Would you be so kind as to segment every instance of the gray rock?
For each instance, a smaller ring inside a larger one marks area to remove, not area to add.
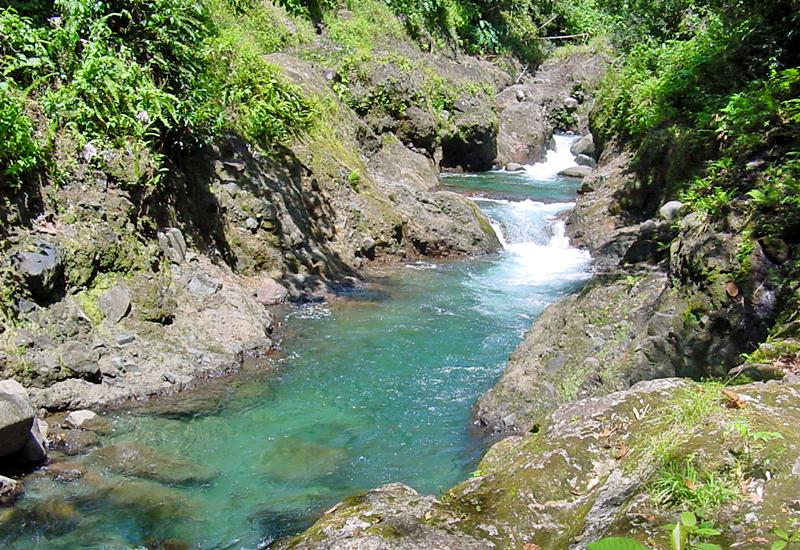
[[[64,345],[61,350],[60,359],[61,364],[72,372],[77,377],[92,381],[97,380],[100,376],[100,370],[98,361],[99,355],[97,351],[92,351],[89,346],[79,341],[72,341]]]
[[[288,293],[287,289],[283,285],[272,279],[265,279],[256,291],[256,298],[258,302],[265,306],[281,304],[286,300]]]
[[[511,162],[513,163],[508,163],[505,167],[505,171],[511,172],[524,171],[524,166],[518,163],[515,163]]]
[[[588,133],[573,143],[570,149],[571,153],[576,156],[582,154],[590,156],[594,156],[595,152],[595,146],[592,133]]]
[[[30,403],[27,392],[23,386],[14,380],[8,379],[0,382],[0,457],[15,454],[24,448],[28,440],[34,417],[34,411]]]
[[[36,250],[31,252],[18,252],[11,257],[18,273],[25,279],[27,287],[36,299],[47,299],[59,284],[63,276],[63,265],[60,252],[55,246],[45,242],[36,243]]]
[[[782,239],[775,237],[768,237],[759,242],[766,256],[773,262],[780,264],[784,263],[791,257],[791,251],[787,243]]]
[[[252,217],[248,217],[245,221],[245,226],[248,230],[252,231],[256,231],[259,227],[259,223],[256,219]]]
[[[14,503],[17,498],[23,494],[25,488],[21,482],[4,476],[0,476],[0,505],[7,506]]]
[[[157,235],[159,246],[168,260],[176,264],[181,264],[185,260],[187,248],[182,232],[176,228],[163,228]]]
[[[575,159],[576,164],[583,166],[587,166],[591,168],[597,168],[597,163],[593,157],[583,154],[578,154]]]
[[[524,91],[522,90],[517,90],[515,94],[515,96],[518,102],[523,102],[526,100],[526,96]]]
[[[662,218],[668,221],[674,220],[677,216],[679,212],[684,206],[682,202],[675,200],[666,203],[659,209],[659,213]]]
[[[579,103],[576,98],[570,97],[566,97],[563,101],[564,106],[569,110],[573,110],[577,108],[579,104]]]
[[[131,304],[131,297],[129,291],[121,287],[115,287],[103,294],[98,299],[98,304],[105,317],[113,323],[117,323],[125,317],[130,312]]]
[[[474,110],[474,108],[467,100],[463,99],[457,99],[454,103],[454,109],[458,112],[464,113],[468,113]]]
[[[32,424],[26,444],[20,452],[20,458],[24,461],[32,465],[37,465],[46,461],[47,457],[47,447],[46,436],[40,429],[40,422],[37,418]]]
[[[80,410],[71,412],[65,417],[64,422],[65,426],[71,429],[81,429],[85,427],[97,418],[97,414],[89,410]]]
[[[120,333],[115,336],[116,343],[121,346],[129,344],[135,341],[137,335],[133,333]]]
[[[187,285],[189,292],[198,297],[207,297],[216,294],[221,289],[222,285],[219,283],[210,279],[202,274],[198,274],[191,277]]]
[[[576,166],[575,167],[571,167],[561,171],[558,175],[561,176],[570,177],[583,178],[591,174],[592,170],[589,166]]]

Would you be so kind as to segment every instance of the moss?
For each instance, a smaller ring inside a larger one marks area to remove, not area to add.
[[[76,298],[82,310],[86,315],[94,326],[99,325],[104,319],[104,314],[100,308],[98,300],[101,295],[106,292],[114,286],[120,277],[116,274],[100,274],[94,279],[92,287],[78,293]]]

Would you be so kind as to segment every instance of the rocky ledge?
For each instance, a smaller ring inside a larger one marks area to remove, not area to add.
[[[800,518],[797,496],[800,488],[800,381],[795,377],[782,382],[756,383],[725,390],[716,384],[700,384],[681,379],[666,379],[639,383],[632,388],[602,397],[577,400],[544,417],[530,434],[508,437],[492,447],[470,479],[456,486],[439,498],[419,495],[405,485],[389,485],[352,498],[331,509],[314,526],[300,536],[278,543],[277,548],[397,549],[402,548],[491,548],[546,549],[581,548],[603,536],[630,535],[656,549],[668,546],[666,526],[688,506],[725,527],[713,541],[726,547],[755,547],[768,541],[773,527],[783,528]],[[716,495],[713,504],[682,501],[680,486],[684,481]]]

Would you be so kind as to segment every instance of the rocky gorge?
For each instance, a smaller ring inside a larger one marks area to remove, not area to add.
[[[68,182],[39,178],[37,185],[9,193],[0,209],[4,316],[0,344],[0,462],[0,539],[15,548],[41,536],[42,545],[142,547],[415,548],[585,548],[603,537],[632,537],[654,549],[669,545],[665,528],[687,511],[715,525],[708,540],[725,548],[770,547],[779,529],[791,536],[799,515],[800,445],[794,244],[787,237],[761,236],[746,204],[733,203],[713,217],[695,208],[676,187],[689,164],[677,145],[661,156],[601,127],[596,97],[606,72],[616,70],[608,50],[582,46],[559,49],[533,72],[514,58],[492,59],[422,48],[407,36],[381,29],[366,52],[353,53],[333,23],[312,39],[263,57],[319,107],[313,131],[267,150],[233,130],[200,148],[170,155],[160,185],[142,190],[131,183],[148,160],[141,151],[82,145],[69,157]],[[397,430],[397,448],[370,439],[380,425]],[[568,162],[543,180],[537,170],[556,153]],[[228,503],[222,528],[206,519],[223,502]],[[341,12],[342,21],[360,22],[356,8]],[[291,29],[297,22],[275,9],[280,24]],[[134,508],[129,525],[112,510]],[[469,173],[493,171],[474,184]],[[427,456],[426,473],[412,466]]]

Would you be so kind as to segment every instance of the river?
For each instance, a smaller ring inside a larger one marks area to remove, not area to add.
[[[487,257],[441,262],[414,262],[327,303],[301,306],[288,313],[281,353],[272,368],[255,369],[195,394],[185,394],[155,407],[112,414],[112,429],[104,443],[147,445],[165,456],[195,464],[205,472],[203,479],[142,479],[100,468],[86,479],[67,483],[33,477],[17,512],[22,519],[11,532],[0,534],[0,546],[14,548],[114,548],[153,545],[157,541],[186,541],[191,548],[265,548],[275,538],[300,531],[328,507],[347,496],[388,482],[401,481],[424,493],[438,493],[469,476],[488,441],[470,425],[470,407],[498,379],[510,352],[519,344],[525,331],[548,304],[580,287],[588,276],[589,254],[571,247],[564,233],[563,214],[571,208],[577,182],[555,176],[559,170],[574,163],[568,149],[573,137],[556,136],[557,149],[548,153],[548,160],[518,173],[501,172],[443,177],[443,186],[469,194],[489,217],[505,249]],[[193,469],[181,461],[174,468]]]

